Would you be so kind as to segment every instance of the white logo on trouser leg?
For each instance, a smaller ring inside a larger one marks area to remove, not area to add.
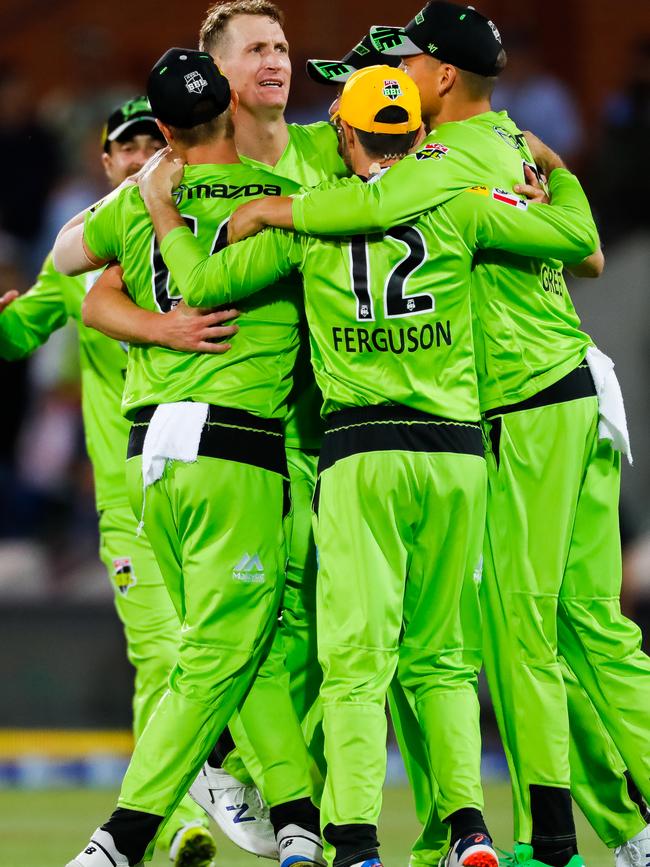
[[[259,556],[257,553],[251,556],[246,552],[233,569],[233,579],[247,583],[263,583],[265,580],[265,573],[263,565]]]

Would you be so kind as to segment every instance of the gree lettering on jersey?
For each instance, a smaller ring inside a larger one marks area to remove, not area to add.
[[[452,346],[451,323],[448,319],[444,324],[438,321],[420,326],[393,328],[380,327],[372,329],[357,327],[332,327],[332,343],[335,351],[350,353],[376,352],[398,354],[405,352],[413,353],[419,350],[428,350],[445,345]]]
[[[552,268],[544,262],[541,269],[541,280],[542,288],[547,292],[559,296],[563,296],[565,286],[561,270]]]
[[[184,197],[188,200],[197,199],[207,199],[214,198],[233,199],[263,195],[268,196],[281,196],[281,186],[270,184],[263,185],[253,183],[240,186],[236,185],[218,183],[216,184],[200,184],[192,186],[181,185],[177,191],[176,204],[180,205]]]

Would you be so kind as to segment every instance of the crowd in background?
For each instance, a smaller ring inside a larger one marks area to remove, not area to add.
[[[0,362],[5,412],[0,430],[0,597],[44,594],[109,598],[112,591],[98,562],[92,476],[84,450],[79,405],[79,384],[75,326],[71,324],[27,362]],[[39,98],[17,68],[0,64],[0,164],[4,169],[0,192],[0,294],[15,288],[24,291],[33,282],[61,224],[107,191],[99,157],[101,125],[114,105],[142,90],[142,84],[126,81],[100,86],[96,80],[80,94],[53,91]],[[588,190],[609,259],[636,232],[650,240],[650,184],[647,157],[650,134],[650,36],[639,40],[629,55],[629,70],[625,84],[616,92],[604,94],[598,124],[586,123],[570,83],[547,73],[544,57],[532,33],[521,32],[509,43],[509,66],[495,93],[494,108],[507,110],[521,128],[531,128],[576,167]],[[627,497],[623,493],[622,529],[626,553],[625,605],[639,619],[649,618],[650,604],[650,544],[643,535],[650,522],[650,502]],[[304,122],[323,119],[331,95],[324,92],[322,104],[290,104],[289,119]],[[635,448],[650,449],[650,439]],[[303,75],[299,66],[293,76]]]

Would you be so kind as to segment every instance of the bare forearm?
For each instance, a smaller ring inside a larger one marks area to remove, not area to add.
[[[130,343],[148,344],[161,342],[161,332],[164,326],[162,314],[140,308],[119,288],[96,284],[85,297],[82,309],[82,316],[84,324],[97,330],[114,339]]]
[[[602,251],[599,247],[593,254],[577,264],[569,266],[568,270],[571,275],[577,278],[596,278],[600,277],[604,270],[605,264],[605,259]]]
[[[59,273],[69,276],[73,276],[95,270],[106,262],[98,258],[91,253],[83,242],[84,226],[82,222],[71,226],[66,224],[58,235],[53,248],[53,262],[56,269]]]
[[[293,230],[294,226],[293,220],[292,207],[293,200],[289,197],[268,197],[260,200],[260,209],[261,219],[265,226],[273,227],[282,229]]]

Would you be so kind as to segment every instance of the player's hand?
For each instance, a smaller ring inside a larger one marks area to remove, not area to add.
[[[137,181],[142,197],[146,204],[151,201],[158,199],[168,201],[171,197],[172,192],[181,182],[184,169],[184,161],[169,147],[160,150],[154,155],[137,175]]]
[[[0,312],[7,308],[15,299],[19,297],[19,292],[15,290],[9,290],[0,297]]]
[[[549,177],[552,171],[557,168],[567,168],[562,158],[530,131],[525,131],[524,135],[534,160],[536,164],[545,176]]]
[[[245,204],[241,206],[232,214],[228,223],[228,243],[232,244],[258,233],[264,229],[267,225],[263,217],[265,199],[258,199]]]
[[[524,168],[526,183],[514,185],[514,191],[524,196],[529,200],[537,203],[550,204],[550,199],[540,180],[532,169],[526,164]]]
[[[231,349],[231,344],[226,342],[216,342],[235,335],[239,329],[236,324],[224,325],[240,315],[236,309],[214,311],[189,307],[182,301],[173,310],[160,317],[160,343],[173,349],[181,351],[214,354],[223,354]]]

